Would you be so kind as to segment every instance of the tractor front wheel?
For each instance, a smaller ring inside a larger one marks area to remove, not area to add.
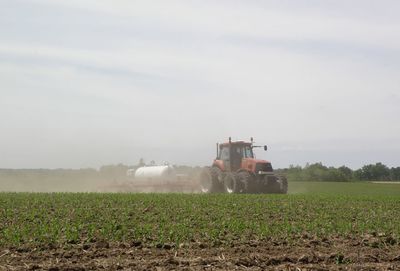
[[[200,174],[200,188],[201,192],[206,193],[219,193],[224,192],[223,186],[221,182],[221,179],[222,173],[220,169],[216,167],[205,167]]]
[[[234,173],[226,173],[223,180],[225,192],[229,194],[236,193],[238,193],[238,186],[237,179]]]

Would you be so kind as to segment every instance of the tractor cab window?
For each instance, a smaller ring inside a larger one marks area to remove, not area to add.
[[[222,147],[220,150],[219,159],[221,160],[228,161],[232,159],[235,160],[240,160],[243,158],[254,158],[253,153],[251,146],[234,146],[234,145],[230,147],[226,146]]]
[[[250,146],[247,146],[243,147],[243,157],[246,158],[253,158],[253,152],[251,147]]]
[[[241,147],[237,146],[238,147],[233,147],[232,150],[232,156],[235,158],[242,158],[243,156],[243,151]]]
[[[223,160],[230,160],[230,156],[229,149],[228,147],[223,147],[222,149],[221,147],[220,155],[220,159]]]
[[[240,146],[232,146],[231,151],[231,165],[232,169],[237,170],[240,166],[243,156],[243,148]]]

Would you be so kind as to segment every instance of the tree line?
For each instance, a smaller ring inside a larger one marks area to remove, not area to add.
[[[299,166],[291,166],[287,168],[279,170],[278,171],[285,174],[289,181],[334,181],[338,182],[361,181],[400,181],[400,167],[392,167],[390,168],[382,163],[378,162],[378,163],[366,165],[359,169],[355,170],[345,166],[337,167],[330,167],[326,166],[321,163],[307,164],[303,167]]]
[[[275,170],[278,172],[285,174],[289,181],[334,181],[338,182],[361,181],[400,181],[400,167],[389,167],[381,163],[372,164],[366,165],[359,169],[355,170],[345,166],[337,167],[330,167],[326,166],[321,163],[316,163],[312,164],[307,164],[303,167],[299,166],[291,166],[287,168]],[[106,181],[116,181],[127,180],[126,174],[128,169],[135,169],[144,164],[142,160],[138,165],[128,165],[120,164],[103,166],[98,169],[89,168],[85,169],[0,169],[0,182],[22,181],[26,183],[33,181],[46,180],[50,182],[65,181],[72,182],[81,180]],[[201,171],[201,167],[181,166],[175,166],[177,174],[183,174],[191,178],[195,178]]]

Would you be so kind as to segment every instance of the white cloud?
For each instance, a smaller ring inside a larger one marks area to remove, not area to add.
[[[400,34],[397,30],[400,25],[399,20],[387,22],[384,17],[379,20],[372,20],[351,14],[345,17],[330,14],[326,8],[314,9],[310,7],[306,9],[282,9],[267,2],[259,5],[253,5],[246,2],[232,3],[228,1],[204,1],[200,2],[194,1],[131,1],[127,0],[111,1],[61,1],[35,0],[50,5],[58,5],[98,12],[111,16],[119,22],[126,22],[131,18],[137,21],[146,22],[161,27],[162,29],[196,33],[196,35],[208,35],[215,38],[222,36],[237,35],[247,37],[267,37],[271,39],[281,39],[290,41],[299,40],[323,40],[331,42],[338,42],[353,43],[363,46],[376,46],[398,50],[400,43]],[[342,8],[357,10],[375,11],[379,9],[387,12],[394,8],[389,5],[385,6],[383,3],[377,7],[370,5],[365,1],[355,1],[351,3],[342,0],[342,3],[346,3]],[[397,6],[396,2],[391,4]]]
[[[281,152],[271,154],[281,157],[287,151],[325,151],[320,160],[331,161],[327,151],[358,150],[369,147],[369,142],[386,149],[400,133],[400,126],[395,121],[400,109],[396,95],[400,92],[398,74],[400,63],[398,53],[400,49],[399,20],[378,20],[360,16],[330,14],[322,5],[319,9],[278,7],[254,2],[227,2],[161,1],[153,2],[111,1],[58,1],[36,0],[30,2],[33,8],[41,8],[40,16],[33,12],[31,17],[24,18],[23,27],[18,24],[18,10],[24,8],[20,2],[11,6],[11,12],[2,19],[15,27],[2,28],[4,36],[0,36],[1,121],[8,125],[0,145],[10,155],[21,156],[17,153],[27,149],[44,154],[39,161],[11,159],[0,162],[9,167],[48,165],[80,167],[93,158],[93,165],[108,162],[121,162],[130,163],[146,152],[155,157],[178,162],[199,163],[205,163],[213,152],[213,142],[230,135],[239,138],[257,137],[274,145]],[[82,150],[74,158],[70,152],[71,146]],[[40,29],[41,38],[26,37]],[[50,15],[55,12],[64,15],[58,20]],[[45,155],[50,149],[54,156],[50,161]],[[363,143],[354,144],[357,138]],[[31,144],[32,140],[40,144]]]

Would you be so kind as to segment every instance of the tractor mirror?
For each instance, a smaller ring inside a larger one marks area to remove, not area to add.
[[[266,152],[268,148],[267,145],[264,145],[264,149]]]

